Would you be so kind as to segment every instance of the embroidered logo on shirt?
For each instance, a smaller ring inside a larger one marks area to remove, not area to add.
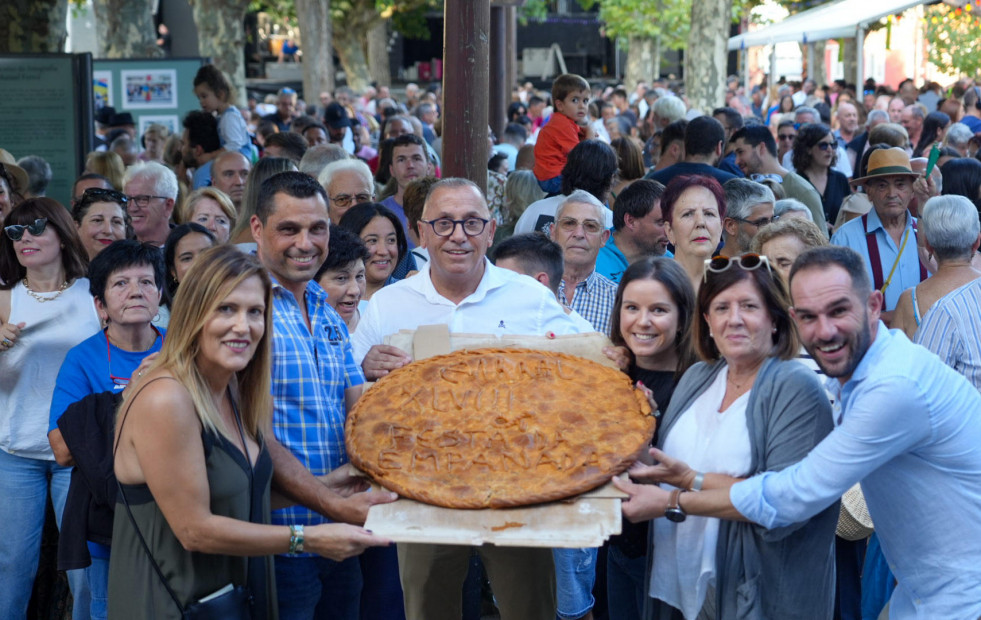
[[[498,328],[506,328],[505,322],[502,319],[499,323]]]

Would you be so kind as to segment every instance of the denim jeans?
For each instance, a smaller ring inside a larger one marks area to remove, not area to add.
[[[608,548],[607,565],[607,585],[608,601],[610,618],[618,620],[638,620],[642,619],[645,599],[649,590],[649,584],[645,583],[645,576],[647,557],[630,558],[623,554],[617,546],[611,544]]]
[[[0,576],[0,618],[21,618],[25,616],[38,566],[47,495],[51,494],[59,529],[69,486],[71,468],[59,466],[53,461],[20,457],[0,450]],[[89,618],[89,595],[83,570],[74,570],[66,573],[75,603],[72,617],[76,620]]]
[[[107,620],[108,581],[109,571],[109,559],[93,557],[91,565],[84,570],[90,593],[90,614],[91,620]]]
[[[557,548],[552,550],[555,566],[557,593],[557,617],[564,619],[578,619],[591,610],[595,603],[592,591],[596,577],[596,568],[597,548]]]
[[[360,600],[362,586],[362,576],[358,556],[337,562],[321,557],[299,557],[275,556],[275,567],[278,605],[280,620],[359,620]]]

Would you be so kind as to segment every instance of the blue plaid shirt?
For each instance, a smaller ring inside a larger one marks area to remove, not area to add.
[[[587,278],[576,285],[570,307],[590,323],[596,331],[608,335],[612,312],[618,286],[606,277],[594,270]],[[566,299],[565,288],[565,281],[561,280],[559,287],[558,296],[560,301],[564,304]]]
[[[272,393],[274,405],[273,428],[275,436],[314,475],[323,475],[348,461],[344,443],[345,405],[344,394],[346,389],[364,383],[364,375],[354,360],[348,331],[342,319],[328,303],[326,292],[314,281],[308,283],[305,294],[311,329],[307,329],[300,306],[293,294],[273,280],[273,352]],[[295,524],[312,525],[330,521],[325,517],[300,505],[272,512],[272,523],[282,525]]]

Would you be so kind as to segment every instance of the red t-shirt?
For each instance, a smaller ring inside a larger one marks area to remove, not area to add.
[[[560,175],[565,164],[569,153],[586,135],[586,128],[578,125],[570,118],[558,112],[552,114],[549,120],[541,129],[534,148],[535,162],[533,171],[539,182],[551,179]]]

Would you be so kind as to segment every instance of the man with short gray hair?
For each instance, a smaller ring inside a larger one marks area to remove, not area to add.
[[[969,157],[968,145],[974,134],[967,125],[961,122],[957,122],[951,124],[943,140],[943,146],[952,148],[958,152],[961,157]]]
[[[749,251],[751,243],[760,228],[770,223],[774,218],[774,196],[772,191],[766,186],[748,179],[737,178],[727,181],[724,185],[726,204],[726,211],[723,223],[723,235],[726,242],[719,252],[723,256],[734,257],[739,256]]]
[[[175,173],[162,164],[150,161],[133,165],[127,171],[123,179],[124,192],[129,198],[126,209],[131,218],[132,227],[139,241],[163,247],[170,232],[170,220],[178,194],[178,182]]]
[[[595,197],[585,190],[575,190],[557,207],[555,223],[551,230],[551,238],[562,247],[564,258],[564,271],[558,294],[561,302],[577,312],[593,325],[597,332],[608,333],[612,309],[617,287],[614,283],[596,271],[596,260],[599,252],[611,234],[604,224],[606,207]]]
[[[41,197],[45,196],[47,188],[53,176],[51,168],[47,161],[41,157],[36,155],[30,155],[24,157],[17,161],[17,165],[24,169],[27,173],[29,178],[29,183],[23,198]]]
[[[343,159],[329,164],[319,173],[318,180],[327,192],[328,198],[328,212],[331,223],[338,223],[345,212],[357,203],[370,202],[374,199],[375,187],[370,169],[363,161],[356,159]]]

